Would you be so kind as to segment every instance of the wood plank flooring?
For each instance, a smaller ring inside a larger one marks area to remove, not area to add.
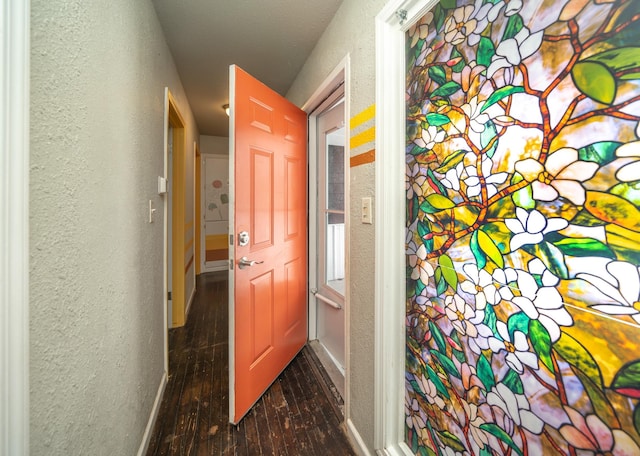
[[[237,427],[228,424],[228,351],[227,272],[204,274],[198,277],[197,290],[186,327],[169,330],[170,375],[146,456],[167,455],[277,455],[306,456],[355,455],[343,431],[339,409],[326,394],[327,388],[317,374],[316,358],[307,347],[296,357]]]

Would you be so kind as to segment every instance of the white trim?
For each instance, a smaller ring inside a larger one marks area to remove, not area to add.
[[[405,347],[405,257],[404,252],[406,199],[404,195],[405,163],[403,154],[398,154],[397,150],[404,150],[405,135],[405,33],[412,21],[417,19],[436,4],[438,0],[390,0],[376,18],[376,200],[375,221],[377,228],[375,234],[375,396],[375,424],[374,433],[375,447],[383,454],[395,455],[411,454],[404,443]],[[407,10],[407,19],[401,24],[398,10]]]
[[[204,267],[203,267],[202,271],[206,273],[213,272],[224,271],[228,270],[229,266],[229,264],[228,260],[217,260],[219,261],[207,262],[206,262]],[[207,264],[211,264],[208,267]]]
[[[29,451],[29,129],[30,13],[30,2],[26,0],[4,0],[0,9],[0,28],[2,32],[0,46],[0,144],[0,253],[0,364],[0,455],[27,455]]]
[[[355,447],[355,449],[359,456],[372,456],[365,443],[351,419],[346,420],[346,427],[348,436]]]
[[[235,163],[235,102],[236,80],[236,65],[229,65],[229,141],[228,143],[229,153],[229,233],[230,239],[234,239],[233,245],[230,243],[228,256],[230,263],[235,265]],[[228,370],[229,379],[228,383],[229,405],[229,422],[233,421],[235,413],[235,266],[229,270],[228,281]]]
[[[308,114],[309,133],[308,156],[309,168],[316,158],[314,149],[309,146],[317,142],[316,122],[317,114],[312,114],[329,95],[343,82],[344,88],[345,146],[344,156],[345,160],[345,275],[344,281],[345,285],[344,303],[345,315],[345,364],[344,368],[345,372],[344,400],[345,406],[345,421],[349,423],[351,414],[350,407],[351,396],[350,392],[351,352],[350,324],[351,318],[350,291],[350,234],[351,230],[350,213],[350,136],[349,122],[351,114],[350,54],[347,53],[301,108]],[[309,208],[308,235],[310,240],[317,236],[316,227],[317,223],[316,219],[317,207],[311,207],[312,192],[317,192],[315,179],[309,178]],[[317,286],[315,282],[316,274],[316,265],[311,260],[313,256],[310,252],[308,266],[309,290],[309,303],[316,301],[310,291]],[[310,340],[316,339],[316,316],[315,305],[309,305],[308,324],[308,336]]]
[[[163,230],[163,315],[164,372],[168,376],[169,368],[169,352],[168,341],[169,319],[168,282],[170,272],[169,261],[169,250],[171,246],[169,242],[169,212],[170,196],[168,192],[163,193],[164,204],[163,207],[164,211]],[[165,86],[164,93],[163,144],[164,172],[164,178],[168,181],[171,176],[169,176],[169,156],[168,141],[169,119],[169,88]]]
[[[155,425],[161,404],[163,396],[168,380],[167,372],[165,371],[162,376],[160,383],[148,421],[143,435],[141,444],[137,453],[138,456],[142,456],[146,454],[148,449],[153,429]]]

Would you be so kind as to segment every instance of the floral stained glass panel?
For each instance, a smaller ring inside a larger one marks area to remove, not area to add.
[[[407,222],[406,393],[406,443],[416,455],[537,455],[640,454],[640,231],[640,2],[632,0],[443,0],[407,31],[406,218]]]

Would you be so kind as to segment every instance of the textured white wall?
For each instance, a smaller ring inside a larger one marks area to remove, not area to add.
[[[163,102],[165,85],[170,88],[187,123],[187,150],[199,136],[150,0],[31,0],[32,9],[31,100],[31,193],[30,197],[31,249],[30,293],[31,455],[131,455],[137,452],[163,372],[163,199],[157,195],[157,176],[163,174]],[[148,199],[159,209],[154,224],[148,223]]]
[[[200,135],[200,149],[202,154],[208,154],[229,155],[229,137],[224,137],[212,136]]]
[[[375,184],[375,163],[350,168],[350,183],[351,226],[350,233],[350,341],[351,371],[350,376],[351,418],[362,438],[369,448],[373,450],[374,410],[374,243],[375,225],[362,225],[360,218],[361,198],[374,196]],[[351,117],[375,103],[375,17],[385,4],[387,0],[345,0],[305,64],[286,96],[299,106],[303,104],[341,61],[348,52],[351,57]]]

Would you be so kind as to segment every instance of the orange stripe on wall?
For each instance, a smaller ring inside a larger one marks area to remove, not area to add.
[[[375,162],[375,148],[364,153],[354,156],[350,158],[350,167],[353,167],[365,164]]]

